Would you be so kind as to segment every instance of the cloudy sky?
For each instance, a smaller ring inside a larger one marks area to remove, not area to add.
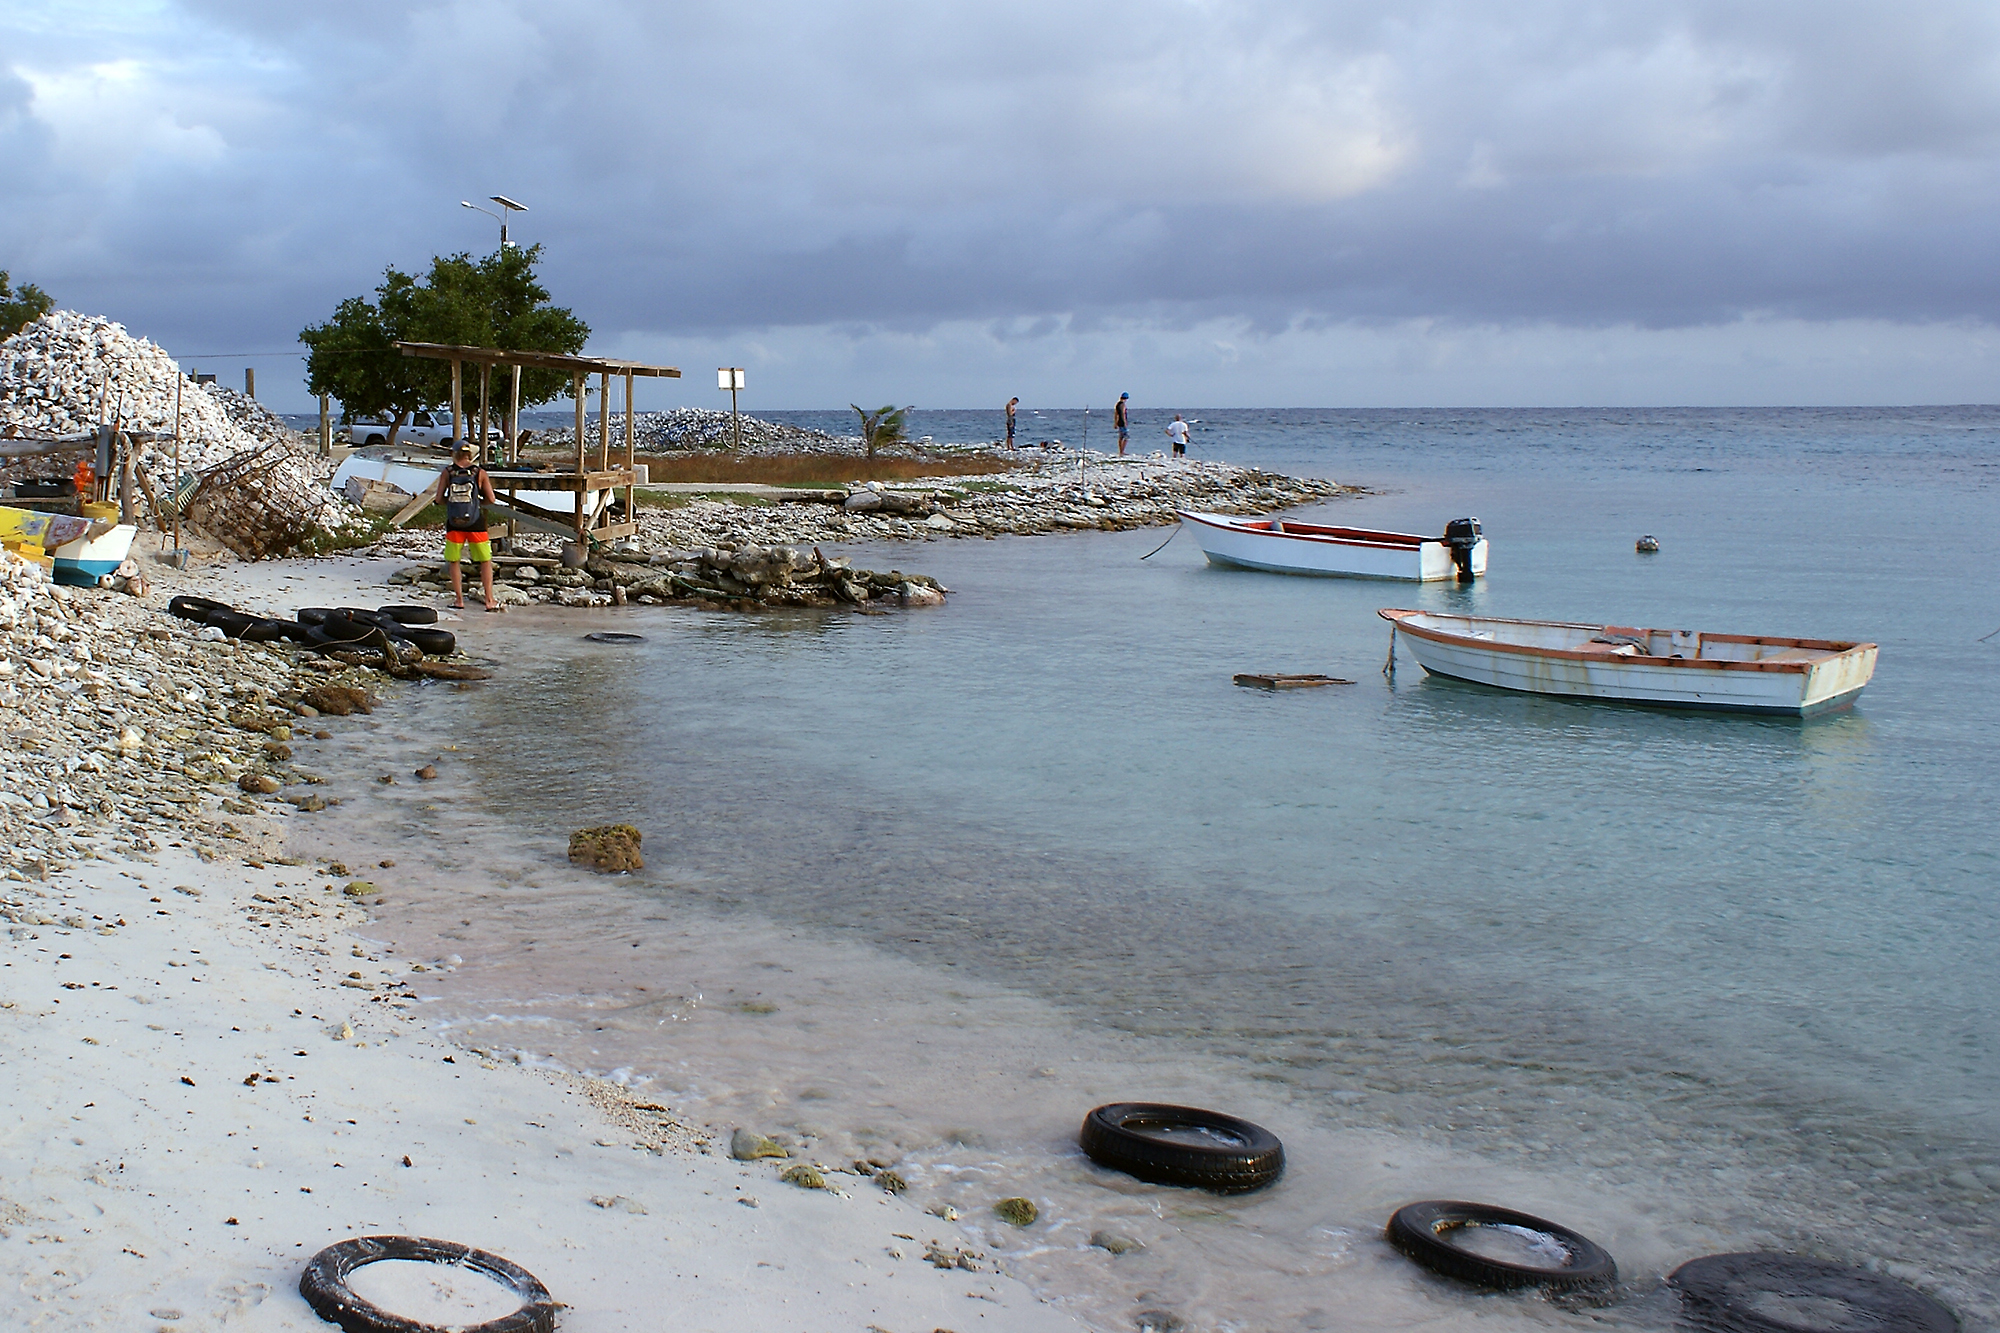
[[[1149,405],[1486,405],[1996,402],[2000,384],[2000,6],[1944,0],[1917,5],[1818,0],[1513,0],[1020,0],[981,6],[865,0],[732,0],[732,4],[387,0],[0,0],[0,265],[236,381],[254,363],[266,400],[302,409],[297,360],[267,357],[391,265],[420,268],[433,253],[494,247],[497,224],[458,205],[501,192],[531,205],[514,236],[545,245],[548,284],[594,328],[593,351],[673,362],[690,374],[640,406],[715,405],[714,366],[747,366],[753,408],[893,400],[931,406],[1102,404],[1123,389]]]

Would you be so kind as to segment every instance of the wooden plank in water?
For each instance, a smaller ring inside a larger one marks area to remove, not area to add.
[[[1352,680],[1331,677],[1319,674],[1252,673],[1244,673],[1233,676],[1234,683],[1239,686],[1275,690],[1310,688],[1338,684],[1343,685],[1354,684]]]

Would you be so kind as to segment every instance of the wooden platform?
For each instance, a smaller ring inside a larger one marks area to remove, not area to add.
[[[1339,684],[1343,685],[1354,684],[1352,680],[1316,674],[1245,673],[1233,675],[1235,685],[1275,691],[1280,690],[1311,688]]]

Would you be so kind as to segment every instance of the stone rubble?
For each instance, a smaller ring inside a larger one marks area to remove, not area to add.
[[[700,450],[734,450],[736,418],[726,411],[681,407],[664,412],[639,412],[632,418],[635,452],[647,454]],[[743,454],[848,452],[859,446],[859,437],[842,437],[746,415],[740,417]],[[530,445],[535,449],[574,449],[574,426],[534,431]],[[614,448],[622,450],[625,438],[624,413],[612,413],[609,427]],[[598,447],[600,425],[594,416],[585,421],[586,448]]]
[[[0,552],[0,849],[0,878],[39,880],[62,865],[109,854],[145,857],[166,840],[187,843],[205,855],[252,855],[268,834],[268,816],[282,803],[299,812],[335,803],[317,792],[321,779],[294,766],[288,741],[317,711],[303,701],[309,691],[331,687],[365,694],[384,678],[377,673],[294,653],[287,645],[233,641],[114,592],[56,586],[37,564]],[[19,920],[20,902],[0,901],[0,915]]]
[[[176,476],[173,440],[179,392],[179,472],[219,476],[221,482],[203,488],[189,516],[246,559],[338,544],[366,535],[371,525],[327,488],[331,468],[303,445],[302,437],[256,401],[218,385],[195,386],[165,350],[106,318],[54,310],[0,344],[0,435],[66,439],[92,434],[100,420],[115,419],[135,440],[137,455],[156,496],[169,492]],[[51,475],[50,460],[29,458],[11,465],[9,475]],[[139,507],[151,512],[142,492]]]
[[[942,605],[948,590],[927,575],[854,569],[850,560],[795,546],[723,545],[692,550],[648,552],[633,543],[620,543],[575,569],[565,567],[558,556],[497,558],[495,596],[504,605],[547,603],[570,607],[687,602],[708,608],[835,607],[846,605],[862,609]],[[449,565],[412,565],[390,576],[391,586],[415,586],[443,596]],[[477,597],[476,582],[466,581],[470,596]]]

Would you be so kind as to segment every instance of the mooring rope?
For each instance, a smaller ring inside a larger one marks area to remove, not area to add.
[[[1182,527],[1177,524],[1173,533],[1171,533],[1167,540],[1163,542],[1157,547],[1140,557],[1142,561],[1150,558],[1166,547],[1178,534]]]

